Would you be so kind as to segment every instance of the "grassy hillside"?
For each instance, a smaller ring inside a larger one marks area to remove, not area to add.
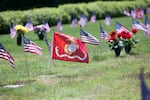
[[[96,46],[87,44],[90,59],[89,64],[69,62],[60,61],[54,60],[50,62],[48,49],[44,41],[39,41],[37,35],[31,32],[26,34],[26,38],[27,37],[43,48],[43,55],[41,56],[36,55],[28,53],[26,54],[28,63],[29,77],[27,71],[25,64],[25,59],[22,46],[16,46],[16,39],[10,39],[9,35],[0,35],[0,41],[3,45],[15,59],[16,66],[14,69],[10,67],[8,62],[0,58],[0,100],[140,100],[140,86],[138,76],[141,67],[145,67],[145,75],[147,84],[150,84],[149,78],[150,70],[149,63],[150,55],[150,35],[144,37],[143,31],[139,31],[136,36],[140,41],[136,46],[136,48],[133,48],[130,56],[126,55],[123,50],[121,53],[121,56],[117,58],[114,56],[114,52],[109,49],[107,43],[99,37],[99,23],[101,23],[103,27],[108,33],[115,29],[115,22],[117,21],[124,25],[130,29],[131,29],[131,18],[127,17],[123,17],[119,18],[113,18],[110,27],[104,25],[103,20],[100,20],[95,23],[88,23],[84,29],[92,34],[97,37],[100,41],[100,45]],[[62,27],[64,28],[63,33],[78,37],[79,39],[79,27],[72,29],[69,24]],[[15,89],[11,88],[4,88],[4,86],[11,84],[23,84],[26,86]],[[51,40],[51,32],[47,34],[48,39]]]

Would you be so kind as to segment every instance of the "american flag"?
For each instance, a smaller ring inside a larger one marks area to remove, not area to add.
[[[111,21],[111,17],[108,13],[105,17],[105,20],[104,21],[107,26],[109,26]]]
[[[144,10],[143,9],[139,7],[140,8],[136,8],[136,18],[142,19],[142,18],[144,15]]]
[[[108,38],[108,32],[107,34],[101,26],[100,27],[100,38],[104,39]]]
[[[136,21],[138,20],[132,19],[132,27],[133,29],[137,29],[142,30],[146,32],[148,31],[148,29],[143,23]]]
[[[24,50],[25,52],[29,52],[35,54],[42,55],[42,48],[41,48],[35,44],[35,43],[28,39],[24,36],[23,35],[24,46]]]
[[[82,28],[80,31],[80,40],[83,42],[91,44],[98,45],[99,44],[99,40],[98,40],[93,36],[89,33],[85,32]]]
[[[28,21],[25,26],[29,31],[33,31],[33,25],[31,19],[29,20]]]
[[[143,32],[146,34],[150,33],[150,25],[149,20],[147,15],[146,15],[144,23],[145,25],[148,29],[148,31]]]
[[[75,28],[76,27],[78,22],[77,18],[73,17],[71,23],[72,21],[71,26],[73,28]]]
[[[122,25],[118,22],[116,22],[116,28],[117,34],[118,34],[124,31],[127,32],[129,32],[132,36],[132,34],[126,27]]]
[[[128,10],[124,10],[123,14],[127,16],[130,16],[131,15],[129,11]]]
[[[49,52],[51,52],[51,45],[46,36],[45,35],[45,40],[47,47],[48,45]]]
[[[136,10],[135,9],[131,9],[131,16],[132,18],[136,18]]]
[[[93,12],[91,15],[90,22],[94,22],[92,23],[96,22],[96,16]]]
[[[14,38],[16,34],[16,32],[14,24],[11,22],[10,25],[10,34],[11,38]]]
[[[145,69],[141,69],[140,76],[139,74],[140,81],[141,95],[141,100],[150,100],[150,90],[146,83],[144,79],[144,74],[143,70]]]
[[[88,21],[86,16],[83,14],[82,14],[78,23],[82,26],[80,27],[85,27],[87,22]]]
[[[15,64],[14,63],[14,59],[5,49],[0,42],[0,58],[2,58],[9,61],[12,67],[14,68]]]
[[[146,9],[146,13],[149,14],[150,14],[150,4]]]
[[[143,19],[145,12],[144,14],[144,10],[145,9],[141,8],[141,16]]]
[[[62,31],[63,30],[62,23],[60,19],[58,19],[56,28],[58,29],[56,30]]]

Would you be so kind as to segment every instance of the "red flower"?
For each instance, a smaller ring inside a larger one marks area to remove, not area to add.
[[[112,41],[116,40],[116,31],[112,31],[110,34],[110,37],[105,40],[109,42],[112,40]]]
[[[122,31],[124,32],[122,32],[116,35],[118,36],[118,37],[122,39],[122,38],[125,39],[130,39],[132,37],[130,33],[128,32]]]
[[[108,39],[110,40],[116,40],[116,38],[117,37],[113,36]]]
[[[130,33],[128,31],[125,35],[125,39],[130,39],[132,37]]]
[[[116,31],[112,31],[110,34],[110,36],[115,36],[116,35]]]
[[[134,34],[138,32],[138,30],[136,29],[132,29],[132,33],[134,33]]]

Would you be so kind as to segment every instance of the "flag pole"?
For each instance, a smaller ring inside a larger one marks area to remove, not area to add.
[[[29,78],[29,72],[28,67],[27,58],[24,47],[24,43],[23,34],[21,33],[22,42],[24,51],[25,60],[25,64],[28,75]]]
[[[52,41],[53,41],[54,27],[52,31]],[[50,48],[50,58],[52,62],[52,59],[51,59],[51,48]],[[54,67],[56,67],[53,61],[53,62]],[[52,42],[52,43],[54,43]],[[51,47],[52,47],[52,46]]]
[[[44,34],[44,38],[45,42],[48,47],[49,54],[50,62],[49,64],[50,68],[50,73],[51,71],[51,57],[50,59],[51,55],[50,50],[51,52],[50,46],[51,46],[46,36],[46,34]]]
[[[49,55],[50,61],[49,66],[50,64],[50,73],[51,71],[51,61],[52,63],[51,54],[51,45],[46,36],[46,34],[44,34],[44,38],[45,42],[48,47]],[[53,63],[54,67],[55,67],[54,61]]]

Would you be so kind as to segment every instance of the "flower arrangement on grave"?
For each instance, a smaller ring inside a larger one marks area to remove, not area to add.
[[[21,25],[16,25],[15,28],[17,35],[17,45],[21,45],[22,37],[21,35],[23,35],[28,32],[28,29],[25,27]]]

